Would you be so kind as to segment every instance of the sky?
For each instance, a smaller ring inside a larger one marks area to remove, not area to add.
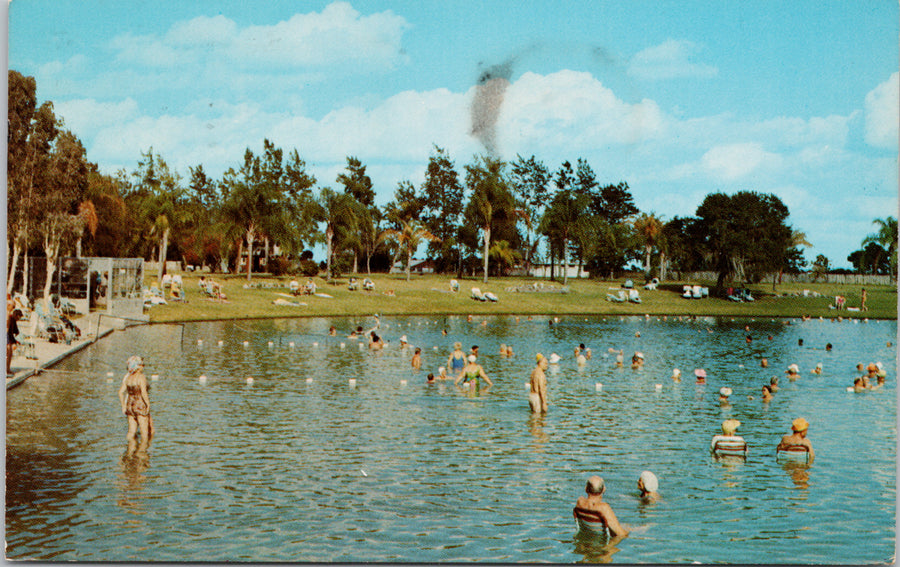
[[[565,161],[587,160],[602,185],[627,181],[638,209],[664,218],[693,215],[708,193],[749,190],[777,195],[790,209],[789,225],[808,236],[807,260],[823,253],[834,267],[850,267],[846,258],[875,227],[873,219],[898,215],[898,48],[900,16],[896,0],[692,1],[688,0],[474,1],[252,1],[12,0],[8,7],[8,67],[36,79],[39,101],[52,100],[56,112],[85,145],[89,159],[106,172],[131,171],[150,147],[186,179],[197,164],[214,177],[241,163],[246,148],[260,154],[265,138],[286,151],[296,149],[321,187],[335,187],[349,155],[361,159],[373,181],[379,205],[390,201],[399,182],[408,180],[419,186],[435,146],[445,149],[459,170],[487,151],[508,161],[533,155],[554,172]],[[498,79],[487,107],[474,103],[485,79]]]

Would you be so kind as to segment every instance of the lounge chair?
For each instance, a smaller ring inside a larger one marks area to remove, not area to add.
[[[459,290],[459,282],[455,279],[451,279],[450,284],[450,290],[453,292],[458,292]]]
[[[634,284],[632,280],[628,279],[622,285],[623,288],[628,289],[632,289],[634,288]]]
[[[499,300],[498,296],[497,296],[491,292],[484,292],[483,297],[487,300],[491,302],[498,302]]]
[[[363,282],[363,289],[366,291],[373,291],[375,286],[373,281],[369,278],[365,278]]]
[[[698,299],[702,298],[701,288],[702,287],[698,285],[694,285],[693,287],[692,285],[692,297]]]
[[[479,288],[473,288],[475,287],[471,288],[471,297],[473,300],[480,301],[486,301],[486,299],[484,295],[480,290]]]
[[[641,301],[638,291],[634,289],[630,289],[628,295],[628,301],[634,303],[638,304],[642,302]]]
[[[619,290],[617,295],[607,294],[607,300],[611,302],[622,303],[626,302],[627,298],[624,290]]]
[[[692,291],[692,286],[688,285],[684,285],[683,288],[683,292],[682,297],[689,299],[693,298]]]
[[[359,287],[358,281],[354,278],[350,278],[349,282],[348,283],[348,290],[351,291],[356,291],[360,288]]]

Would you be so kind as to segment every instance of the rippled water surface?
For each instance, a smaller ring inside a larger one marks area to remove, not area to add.
[[[873,563],[891,561],[896,549],[896,347],[897,323],[712,319],[566,318],[556,325],[508,317],[481,319],[412,317],[383,320],[382,333],[392,344],[376,355],[344,338],[351,327],[372,322],[341,319],[220,322],[132,328],[106,338],[49,372],[7,392],[6,537],[8,558],[68,561],[198,561],[581,562]],[[145,356],[152,408],[158,433],[146,453],[126,454],[126,423],[116,399],[126,357],[136,353]],[[605,497],[632,535],[609,548],[602,539],[577,537],[570,510],[590,474],[602,474],[608,487]],[[445,362],[454,340],[481,346],[480,361],[496,385],[474,396],[448,383],[426,385],[425,375]],[[807,417],[817,457],[812,466],[777,463],[773,449],[797,416]],[[559,352],[563,361],[548,372],[551,407],[545,418],[531,417],[525,386],[537,352]],[[751,450],[746,462],[717,462],[708,453],[708,442],[725,418],[738,418]],[[858,362],[882,361],[889,375],[884,389],[862,394],[847,393]],[[794,362],[801,366],[802,378],[783,384],[772,403],[759,401],[759,387]],[[661,502],[641,505],[635,482],[645,468],[659,476]],[[646,354],[643,370],[614,369],[610,346]],[[410,368],[411,350],[396,345],[400,334],[423,348],[425,365],[419,373]],[[594,358],[579,371],[571,352],[580,341],[593,348]],[[689,375],[696,366],[707,369],[709,385],[697,387]],[[716,401],[722,384],[734,388],[730,408]],[[510,360],[497,355],[501,343],[511,344],[518,354]],[[685,380],[677,385],[669,377],[674,366],[684,370]],[[327,337],[330,323],[340,328],[344,337]],[[809,372],[819,361],[825,366],[820,377]],[[746,344],[744,324],[750,325],[753,342]],[[768,357],[770,369],[760,369],[759,358]]]

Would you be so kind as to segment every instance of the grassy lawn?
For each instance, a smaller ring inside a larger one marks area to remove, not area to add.
[[[214,274],[214,279],[222,284],[228,297],[228,302],[218,302],[202,297],[197,285],[198,275],[182,274],[188,302],[156,306],[149,309],[150,322],[159,322],[309,316],[369,316],[375,313],[388,315],[437,314],[501,314],[588,315],[622,314],[633,315],[654,314],[751,317],[796,317],[804,315],[829,318],[839,316],[878,319],[897,319],[897,288],[892,286],[867,286],[869,311],[865,312],[839,311],[828,309],[837,294],[845,295],[848,307],[859,307],[861,285],[809,284],[782,284],[773,293],[771,282],[750,287],[756,302],[740,303],[712,297],[697,300],[681,298],[682,285],[689,283],[712,287],[712,282],[667,282],[657,290],[643,290],[643,279],[634,279],[642,300],[642,304],[612,303],[606,300],[607,293],[614,293],[624,280],[569,280],[569,294],[507,292],[505,288],[537,282],[559,287],[558,283],[530,278],[493,278],[485,286],[478,277],[460,279],[460,293],[449,293],[450,276],[427,275],[414,277],[408,283],[403,275],[374,274],[375,292],[348,291],[346,276],[329,285],[321,278],[313,278],[320,291],[334,297],[301,296],[296,298],[284,297],[291,277],[253,276],[252,285],[271,284],[273,288],[257,287],[245,290],[246,276]],[[500,299],[499,303],[477,302],[469,298],[472,286],[495,293]],[[272,304],[278,298],[306,303],[305,307]],[[789,295],[802,293],[804,289],[810,291],[809,297]],[[383,292],[393,289],[396,296],[387,296]],[[297,278],[302,285],[307,278]],[[813,298],[813,291],[821,295]],[[147,283],[155,278],[148,276]]]

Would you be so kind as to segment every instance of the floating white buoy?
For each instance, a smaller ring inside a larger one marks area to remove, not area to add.
[[[294,348],[295,344],[292,340],[290,343],[289,341],[289,346],[290,348]]]
[[[530,382],[524,382],[524,388],[530,391],[531,387],[531,386]]]
[[[359,348],[362,349],[366,346],[362,343],[358,343]]]
[[[742,364],[737,365],[740,367],[738,368],[744,368],[744,365]]]
[[[658,391],[662,389],[662,384],[655,384],[655,389]]]
[[[202,345],[203,344],[203,340],[202,339],[198,339],[197,342],[198,345]]]
[[[219,340],[217,344],[221,347],[222,345],[223,347],[224,342],[223,340]]]
[[[318,342],[313,342],[313,347],[317,347],[318,346]]]
[[[433,350],[438,350],[438,346],[433,346]]]
[[[343,342],[340,343],[340,348],[343,349],[345,348],[346,344]]]
[[[274,342],[272,341],[268,341],[268,343],[267,343],[269,348],[272,348],[274,346]]]
[[[242,343],[244,347],[248,347],[249,345],[249,341],[243,341],[243,343]]]
[[[307,379],[306,377],[306,383],[308,383],[308,384],[313,382],[313,378],[312,377],[308,377]]]
[[[109,377],[115,376],[114,375],[114,373],[110,371],[105,374]]]
[[[204,384],[207,382],[207,378],[205,375],[201,375],[198,377],[198,381],[202,384]]]
[[[360,471],[364,477],[368,477],[367,473],[363,470],[361,469]]]
[[[406,386],[408,382],[407,381],[406,379],[401,379],[400,382],[401,386]]]
[[[107,383],[111,384],[113,383],[113,379],[111,378],[107,378]]]
[[[601,391],[603,386],[603,384],[598,382],[598,383],[595,384],[595,390],[597,391]]]
[[[351,378],[348,382],[350,388],[355,388],[357,383],[356,379]]]
[[[854,391],[854,387],[852,386],[848,386],[846,389],[847,392],[852,392]]]
[[[254,380],[252,376],[248,376],[246,379],[246,382],[249,386],[249,384],[253,384]]]
[[[157,374],[152,374],[151,376],[151,380],[154,381],[158,380],[159,379],[159,375]]]

